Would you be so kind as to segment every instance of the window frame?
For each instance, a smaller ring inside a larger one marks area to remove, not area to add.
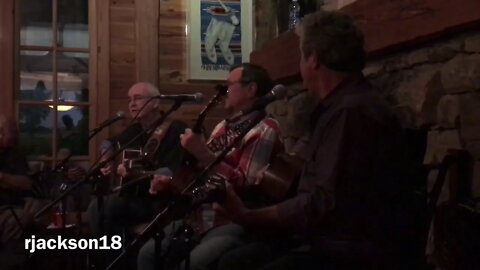
[[[95,30],[96,14],[96,0],[88,0],[88,24],[89,48],[67,48],[58,46],[58,0],[52,0],[52,46],[20,45],[21,16],[20,11],[21,0],[10,0],[14,2],[14,15],[13,34],[15,35],[13,45],[14,52],[13,57],[13,86],[10,92],[13,108],[10,109],[18,124],[19,120],[20,109],[22,105],[33,106],[37,105],[44,106],[53,106],[52,113],[52,151],[50,156],[28,156],[29,160],[34,161],[41,161],[47,163],[51,166],[55,166],[63,159],[58,156],[58,150],[57,139],[59,134],[58,129],[58,116],[59,112],[56,106],[63,105],[88,107],[89,115],[89,131],[94,125],[95,114],[94,106],[96,103],[96,84],[97,78],[95,75],[97,63],[97,56],[95,48],[96,40]],[[52,101],[21,100],[19,96],[20,82],[20,51],[47,51],[52,53]],[[64,52],[73,53],[86,53],[89,55],[88,66],[88,78],[89,100],[85,102],[67,102],[58,100],[58,68],[57,63],[59,56],[56,54]],[[76,155],[71,157],[71,160],[86,162],[90,161],[95,155],[95,147],[92,139],[89,143],[89,155]]]

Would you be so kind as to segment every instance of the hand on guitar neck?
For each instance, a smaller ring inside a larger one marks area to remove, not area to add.
[[[180,134],[180,139],[182,147],[188,151],[192,155],[202,164],[208,164],[214,160],[215,158],[214,154],[210,150],[207,146],[204,136],[201,134],[194,133],[191,129],[186,129],[184,134]]]
[[[152,181],[151,179],[149,193],[153,195],[158,195],[156,194],[164,192],[169,191],[169,190],[172,186],[171,185],[172,178],[171,176],[159,175],[154,175]]]
[[[215,158],[213,154],[208,148],[206,144],[204,135],[202,133],[202,129],[204,121],[208,112],[216,106],[223,98],[226,95],[228,87],[222,85],[218,85],[214,88],[218,91],[214,96],[200,113],[195,125],[192,129],[186,129],[184,133],[180,135],[181,144],[184,149],[195,159],[200,162],[204,164],[208,164]],[[189,161],[186,163],[195,163],[195,161]],[[190,159],[188,156],[186,159]]]

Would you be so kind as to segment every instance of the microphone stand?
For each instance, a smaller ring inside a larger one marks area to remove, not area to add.
[[[67,156],[58,163],[57,164],[54,169],[51,170],[52,173],[59,173],[63,171],[66,165],[73,156],[74,155],[71,151]],[[60,202],[61,212],[61,225],[63,231],[66,225],[66,201],[64,197]],[[109,126],[104,124],[89,131],[89,135],[87,141],[88,142],[97,134],[101,131],[106,127]],[[101,197],[101,192],[96,192],[101,189],[96,185],[94,189],[97,196],[97,204],[99,209],[103,209],[103,201]],[[67,189],[68,185],[62,184],[59,191],[63,192]],[[102,220],[101,218],[98,219]],[[99,230],[102,231],[104,230]]]
[[[159,244],[164,237],[163,228],[172,217],[182,215],[174,211],[187,211],[194,201],[189,194],[202,184],[205,177],[210,174],[214,167],[224,160],[226,156],[231,150],[235,146],[239,143],[250,130],[263,120],[266,115],[264,111],[257,111],[255,115],[251,118],[251,121],[219,155],[208,165],[203,169],[201,173],[194,178],[177,196],[171,199],[167,206],[164,207],[145,228],[122,252],[105,270],[111,270],[130,252],[135,249],[138,245],[143,243],[153,236],[156,242],[155,249],[159,248]],[[157,269],[162,269],[164,266],[156,265]],[[158,250],[155,251],[156,256],[159,256]],[[159,258],[155,257],[157,261]]]
[[[128,143],[121,147],[109,157],[105,160],[98,163],[97,166],[93,166],[86,175],[83,180],[79,181],[74,184],[70,186],[61,194],[50,203],[44,207],[35,214],[35,218],[42,216],[45,212],[51,208],[74,190],[78,188],[81,185],[88,182],[90,178],[94,177],[98,178],[93,182],[98,183],[101,177],[100,169],[115,158],[118,154],[122,152],[130,145],[141,136],[145,134],[150,134],[155,131],[156,128],[163,123],[167,116],[180,107],[183,101],[176,101],[169,110],[165,113],[157,120],[154,123],[148,130],[143,131],[132,139]],[[98,131],[91,136],[92,138]],[[97,196],[98,199],[98,193]]]

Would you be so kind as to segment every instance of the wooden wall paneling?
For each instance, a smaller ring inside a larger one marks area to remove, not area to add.
[[[146,81],[158,86],[158,74],[159,62],[158,54],[159,46],[158,48],[159,18],[159,0],[145,0],[141,1],[136,1],[136,40],[136,77],[137,81]]]
[[[89,25],[88,23],[89,31],[89,45],[90,49],[89,68],[89,87],[90,95],[89,96],[90,101],[89,114],[89,130],[91,130],[96,126],[98,118],[97,113],[98,100],[99,96],[98,81],[98,55],[99,50],[97,33],[98,35],[97,27],[99,26],[99,22],[97,14],[98,10],[97,5],[95,0],[89,0],[89,16]],[[91,140],[89,144],[89,157],[93,160],[97,157],[98,153],[96,140]],[[92,93],[96,93],[93,96]]]
[[[136,66],[137,58],[136,51],[137,43],[136,22],[140,16],[136,10],[136,6],[143,1],[125,0],[120,1],[116,0],[110,0],[110,12],[116,15],[109,18],[111,27],[110,36],[110,106],[110,115],[113,115],[120,110],[113,107],[113,103],[120,99],[125,99],[130,86],[136,82]],[[117,132],[112,129],[113,134]]]
[[[111,6],[119,7],[123,7],[132,8],[134,7],[136,1],[134,0],[111,0],[109,1]],[[142,0],[136,0],[139,1],[144,1]]]
[[[158,71],[159,75],[160,83],[165,82],[186,83],[186,39],[185,31],[186,21],[186,15],[187,9],[186,0],[180,1],[162,1],[159,10],[159,30],[158,34],[159,44],[159,67]]]
[[[130,23],[134,23],[135,21],[136,13],[135,15],[135,10],[130,7],[132,6],[121,6],[115,5],[110,7],[110,19],[113,21]]]
[[[128,41],[135,40],[135,22],[127,22],[115,21],[111,21],[110,24],[111,29],[110,36],[112,40],[116,40],[121,42],[126,41],[128,44]]]
[[[15,0],[0,0],[0,57],[1,61],[0,68],[0,113],[4,114],[8,116],[12,116],[14,112],[14,79],[15,65],[14,61],[15,43],[15,19],[14,14]]]
[[[96,111],[95,116],[95,126],[102,122],[110,116],[110,106],[109,102],[110,98],[110,1],[93,1],[95,6],[95,17],[96,23],[95,27],[96,49],[96,57],[97,61],[96,70],[96,98],[93,107]],[[95,143],[98,146],[109,135],[107,129],[96,136]],[[94,157],[98,154],[97,150]]]

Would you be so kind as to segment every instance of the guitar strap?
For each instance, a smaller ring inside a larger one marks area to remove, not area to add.
[[[166,121],[163,123],[153,131],[143,148],[143,151],[145,159],[152,164],[155,158],[155,156],[171,124],[171,122],[170,121]]]

